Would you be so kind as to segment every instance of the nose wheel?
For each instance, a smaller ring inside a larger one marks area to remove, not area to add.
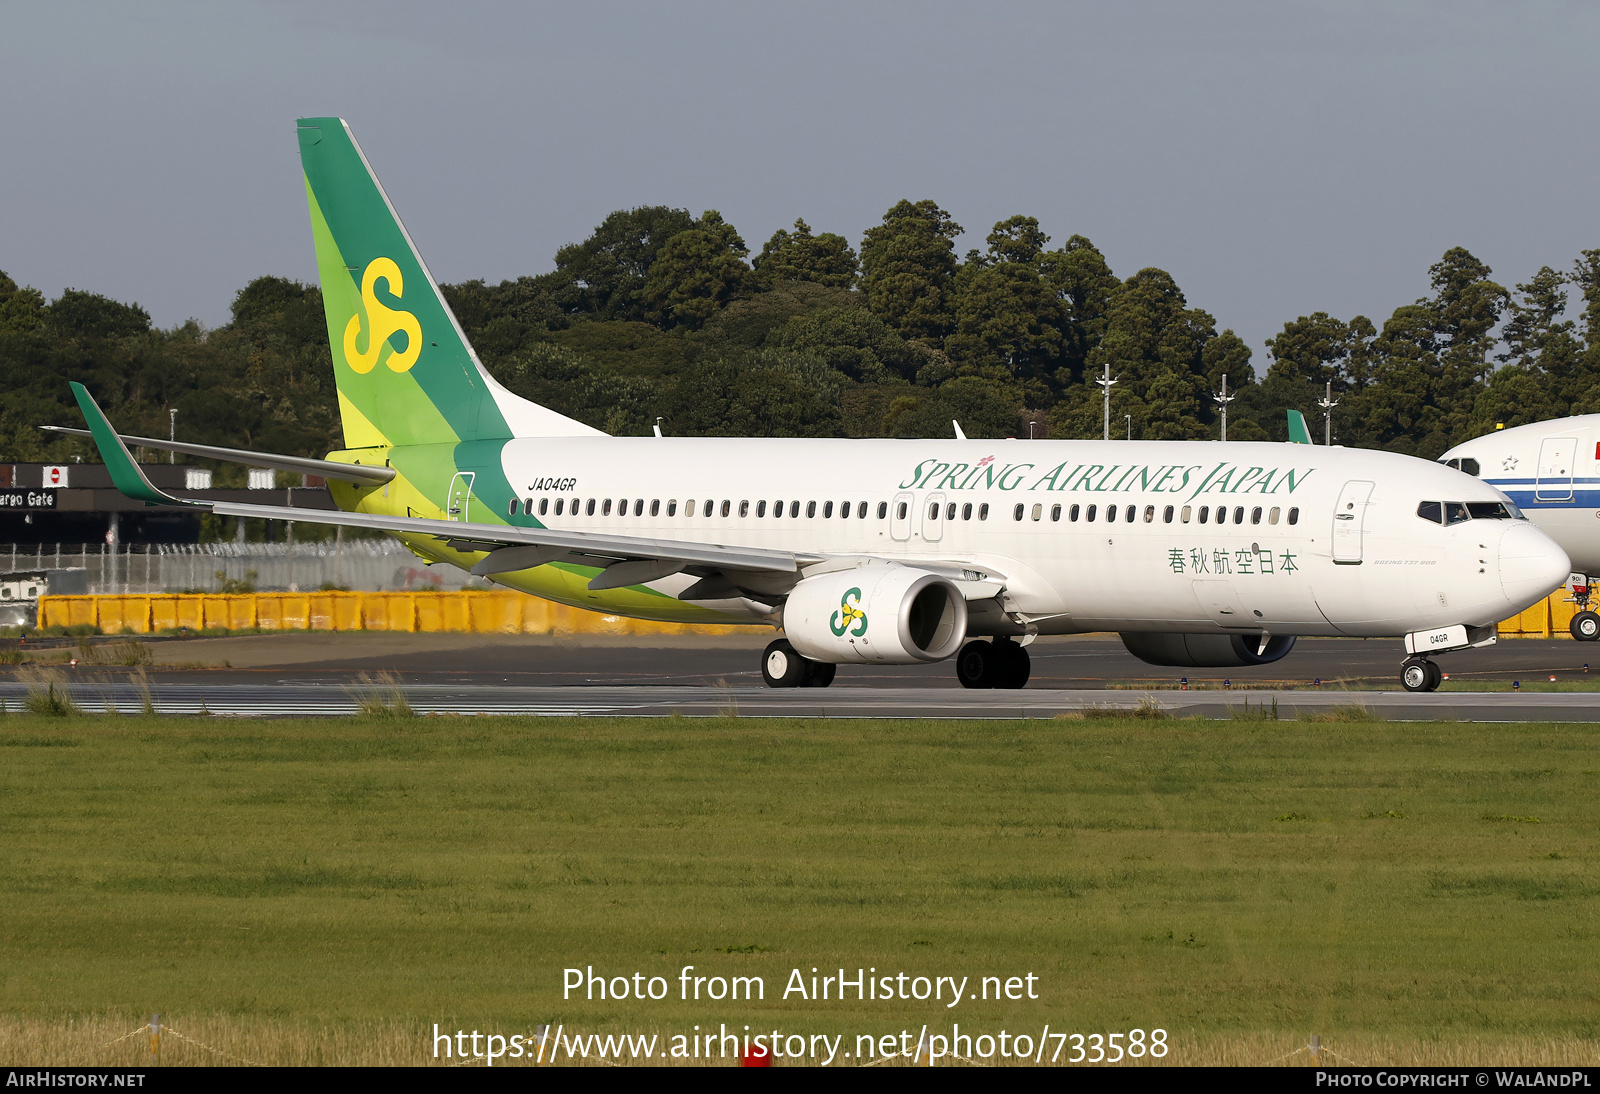
[[[1425,659],[1414,659],[1403,662],[1401,680],[1404,689],[1411,692],[1430,692],[1436,690],[1442,681],[1442,671],[1435,662]]]
[[[1575,614],[1570,624],[1570,632],[1575,640],[1582,641],[1593,641],[1600,640],[1600,615],[1591,610],[1585,609]]]

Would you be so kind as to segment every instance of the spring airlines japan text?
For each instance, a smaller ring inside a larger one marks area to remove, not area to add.
[[[953,491],[997,489],[1005,491],[1106,492],[1150,492],[1184,495],[1185,501],[1206,493],[1239,494],[1293,494],[1313,472],[1314,468],[1243,466],[1226,461],[1211,465],[1084,464],[1066,461],[1041,473],[1034,463],[1000,464],[991,455],[971,465],[959,462],[953,464],[931,459],[920,462],[898,488]]]

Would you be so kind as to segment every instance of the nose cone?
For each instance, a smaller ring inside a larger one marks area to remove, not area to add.
[[[1541,530],[1527,522],[1516,521],[1505,531],[1499,547],[1499,572],[1505,596],[1520,611],[1538,601],[1563,584],[1569,575],[1571,563],[1565,551]]]

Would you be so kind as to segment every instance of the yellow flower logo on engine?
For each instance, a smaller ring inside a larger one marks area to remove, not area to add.
[[[867,630],[868,622],[866,614],[860,607],[861,589],[852,587],[843,594],[839,611],[834,613],[830,619],[830,629],[835,636],[843,637],[853,623],[858,623],[857,629],[851,632],[855,637],[863,637]],[[856,603],[850,603],[853,597]]]
[[[352,316],[344,331],[343,350],[350,367],[358,373],[369,373],[378,362],[382,348],[395,333],[404,333],[407,339],[404,350],[396,350],[393,344],[386,364],[394,372],[406,372],[416,363],[423,345],[419,321],[411,312],[390,309],[376,298],[375,289],[380,278],[386,282],[390,293],[397,298],[403,297],[403,276],[397,264],[389,258],[379,257],[370,262],[363,273],[361,296],[368,327],[366,352],[359,351],[356,343],[362,327],[362,315]]]

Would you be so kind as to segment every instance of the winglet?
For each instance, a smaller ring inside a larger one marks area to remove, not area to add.
[[[1310,445],[1314,443],[1311,438],[1304,416],[1301,412],[1295,409],[1288,409],[1287,413],[1289,442],[1293,443]]]
[[[89,427],[96,445],[117,489],[126,496],[150,504],[183,505],[188,503],[169,496],[153,486],[84,386],[72,381],[70,386]]]

